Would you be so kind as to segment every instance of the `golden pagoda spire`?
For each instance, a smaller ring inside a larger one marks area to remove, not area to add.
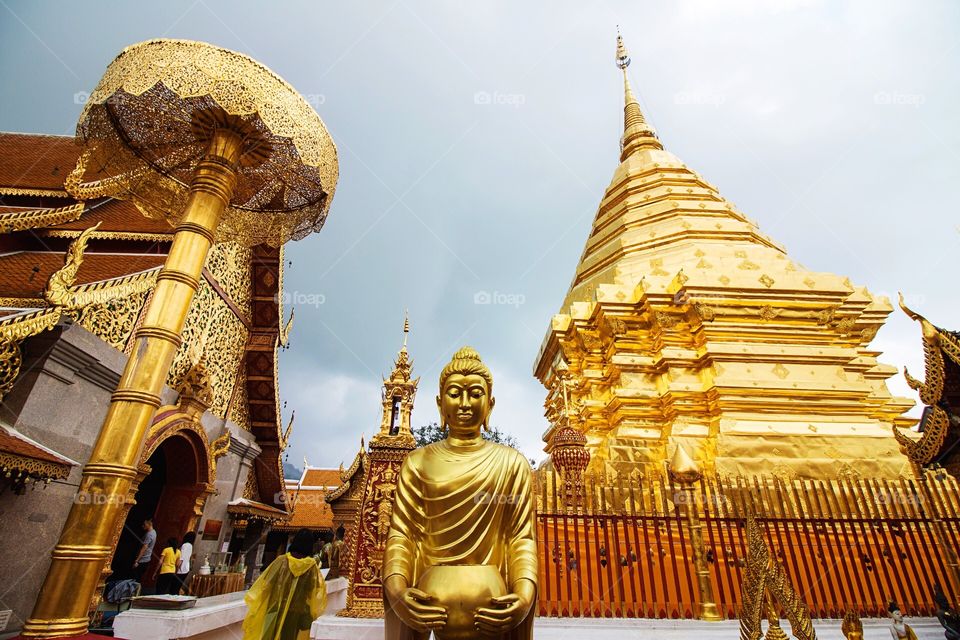
[[[623,71],[625,100],[624,113],[624,133],[621,139],[621,152],[620,161],[622,162],[638,149],[645,148],[663,149],[652,126],[646,122],[639,105],[630,85],[627,73],[627,68],[631,61],[618,27],[616,55],[616,65]]]
[[[884,382],[898,370],[878,362],[870,343],[892,309],[889,301],[837,274],[805,269],[704,178],[662,145],[643,116],[625,71],[631,59],[618,33],[615,60],[624,77],[624,124],[621,159],[600,202],[567,295],[551,321],[535,365],[535,375],[548,388],[546,407],[551,418],[562,411],[564,375],[578,382],[569,400],[590,399],[576,408],[577,430],[590,434],[591,472],[646,472],[647,464],[660,471],[680,441],[694,452],[704,475],[770,474],[810,478],[833,478],[842,467],[875,477],[898,477],[909,463],[890,434],[892,426],[911,427],[916,421],[903,413],[914,403],[892,395]],[[554,433],[566,426],[553,419],[543,439],[549,450]],[[800,405],[796,398],[817,399]]]
[[[385,446],[389,448],[414,448],[415,444],[410,425],[410,420],[419,378],[412,378],[412,360],[409,355],[407,345],[410,326],[408,313],[405,311],[403,331],[404,335],[403,344],[397,355],[392,373],[383,380],[382,399],[382,417],[380,430],[371,441],[371,446]]]

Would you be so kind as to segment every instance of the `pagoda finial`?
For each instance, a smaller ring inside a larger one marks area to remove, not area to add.
[[[404,329],[403,327],[404,334],[403,347],[405,348],[407,345],[407,338],[410,330],[409,317],[408,310],[405,309]]]
[[[668,469],[669,474],[672,479],[683,484],[696,482],[702,477],[702,473],[699,467],[687,452],[683,444],[678,443]]]
[[[652,148],[659,149],[663,148],[656,135],[655,131],[646,121],[630,85],[627,73],[627,68],[630,64],[631,60],[618,27],[616,52],[615,59],[617,67],[622,70],[624,78],[624,93],[625,97],[624,118],[624,132],[621,142],[621,154],[620,158],[621,163],[635,151],[642,148]]]

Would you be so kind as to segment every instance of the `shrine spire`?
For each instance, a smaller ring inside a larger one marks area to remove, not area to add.
[[[621,163],[635,151],[642,148],[650,148],[663,149],[662,145],[658,139],[652,126],[648,124],[642,112],[630,85],[627,73],[627,68],[630,64],[631,60],[618,28],[616,54],[615,58],[617,67],[622,70],[624,79],[624,131],[621,141],[621,154],[620,158]]]

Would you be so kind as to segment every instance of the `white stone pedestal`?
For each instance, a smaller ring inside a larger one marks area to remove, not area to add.
[[[113,619],[114,637],[132,640],[169,640],[187,638],[194,640],[233,640],[242,636],[242,624],[247,608],[243,600],[246,591],[199,599],[195,607],[178,611],[170,611],[147,609],[130,609],[119,614]]]
[[[619,640],[649,638],[660,640],[733,640],[739,637],[739,622],[735,620],[712,623],[690,620],[556,618],[538,618],[535,623],[535,640]],[[383,619],[341,618],[325,615],[314,621],[311,630],[311,640],[384,640]],[[911,625],[920,640],[943,640],[944,630],[934,618],[908,618],[907,623]],[[885,619],[864,619],[864,640],[890,640],[889,621]],[[814,620],[814,626],[819,640],[845,640],[840,630],[841,620]],[[783,629],[790,635],[789,623],[782,621]]]
[[[324,614],[334,615],[339,611],[346,607],[348,583],[347,578],[342,577],[326,581],[327,596],[327,605]]]
[[[242,623],[248,609],[243,599],[246,591],[199,599],[194,608],[178,611],[170,611],[147,609],[130,609],[119,614],[114,619],[114,637],[130,640],[170,640],[179,639],[202,640],[235,640],[242,637]],[[346,607],[347,581],[344,577],[325,582],[327,593],[327,606],[323,617],[334,617],[336,612]],[[379,636],[382,637],[382,623]]]

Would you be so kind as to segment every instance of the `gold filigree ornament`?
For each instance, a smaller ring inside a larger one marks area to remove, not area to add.
[[[71,243],[66,255],[64,267],[52,274],[44,292],[44,300],[49,306],[44,309],[8,316],[0,320],[0,401],[13,388],[20,371],[22,359],[19,343],[23,340],[53,328],[65,314],[76,316],[82,324],[91,321],[92,315],[84,315],[84,311],[144,293],[152,287],[156,276],[155,270],[108,281],[78,286],[73,285],[84,258],[84,251],[91,235],[98,227],[99,223],[85,231]],[[116,340],[122,340],[118,329]]]
[[[74,286],[77,274],[84,261],[84,253],[90,238],[101,225],[99,223],[85,230],[70,245],[66,253],[64,266],[50,276],[43,297],[51,307],[59,308],[71,314],[92,305],[103,305],[118,299],[144,294],[155,285],[157,270],[153,269],[112,280],[78,286]]]
[[[0,401],[12,389],[19,375],[22,359],[19,343],[26,338],[53,328],[61,318],[62,312],[59,308],[37,310],[5,317],[0,322]]]
[[[79,199],[108,196],[132,200],[146,216],[176,223],[183,211],[195,169],[207,151],[214,130],[226,127],[243,134],[243,154],[234,192],[217,231],[218,241],[232,240],[249,247],[263,242],[276,246],[319,230],[326,218],[338,178],[337,150],[323,122],[307,101],[280,77],[245,55],[200,42],[159,39],[131,45],[113,61],[86,103],[75,134],[85,151],[64,184],[69,193]]]
[[[748,513],[746,530],[748,549],[742,593],[742,608],[740,616],[740,640],[759,640],[763,636],[761,621],[765,613],[771,620],[775,615],[775,603],[779,603],[791,624],[792,634],[799,640],[816,640],[816,636],[808,610],[799,595],[790,583],[785,571],[781,565],[772,559],[760,528],[753,514]],[[779,635],[773,627],[779,630],[779,623],[772,625],[767,635],[768,640],[786,638],[781,629]]]
[[[211,443],[210,450],[211,473],[211,477],[216,477],[216,468],[218,460],[229,452],[231,441],[231,434],[229,429],[225,429],[223,434]]]
[[[893,434],[905,455],[914,463],[922,465],[930,463],[940,451],[948,433],[950,422],[947,412],[940,406],[945,380],[945,371],[942,347],[947,343],[948,334],[939,330],[923,316],[907,307],[901,293],[899,297],[899,305],[906,315],[921,324],[923,341],[925,368],[923,381],[914,378],[904,368],[904,375],[908,385],[919,393],[921,402],[925,405],[924,414],[924,429],[920,438],[916,440],[906,435],[894,425]]]
[[[17,231],[34,229],[71,222],[80,218],[85,208],[84,202],[59,208],[0,213],[0,233],[9,233]]]
[[[863,640],[863,625],[855,609],[849,609],[845,614],[842,622],[841,631],[847,640]]]

